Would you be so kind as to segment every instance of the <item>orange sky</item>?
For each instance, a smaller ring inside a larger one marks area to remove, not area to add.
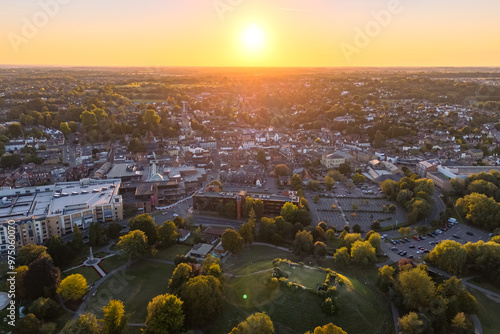
[[[0,64],[112,66],[500,66],[500,19],[500,2],[492,0],[464,1],[432,0],[353,0],[349,1],[327,0],[167,0],[0,0]],[[245,31],[251,26],[256,26],[263,36],[263,41],[253,48],[244,43]]]

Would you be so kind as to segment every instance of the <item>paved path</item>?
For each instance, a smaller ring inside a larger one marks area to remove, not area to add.
[[[477,315],[475,314],[471,316],[475,329],[475,333],[478,334],[483,334],[483,330],[479,319]]]
[[[272,271],[274,269],[264,269],[266,270],[262,270],[254,272],[247,274],[238,275],[236,274],[232,274],[224,273],[224,276],[231,277],[236,277],[236,278],[240,277],[244,277],[261,273],[266,272]]]
[[[292,251],[288,248],[277,246],[271,244],[259,242],[253,242],[252,245],[255,245],[266,246],[274,248],[288,252],[290,252]]]
[[[146,258],[143,260],[154,262],[166,264],[173,265],[175,265],[174,261],[166,260],[157,259],[151,258]]]
[[[87,294],[82,303],[76,312],[73,318],[74,319],[76,319],[85,311],[86,307],[92,296],[97,290],[100,285],[110,277],[114,275],[116,273],[127,268],[128,264],[125,264],[115,269],[102,278],[96,282],[94,284]]]
[[[494,292],[485,288],[480,287],[469,282],[467,281],[472,278],[473,278],[473,276],[471,277],[467,277],[462,279],[462,284],[466,286],[477,290],[483,293],[489,298],[498,303],[500,303],[500,294]],[[450,274],[437,268],[429,266],[429,271],[431,271],[440,275],[449,278],[453,276]]]
[[[395,306],[393,302],[391,300],[391,308],[393,317],[394,327],[395,329],[395,333],[399,333],[398,322],[399,322],[399,318],[400,316],[399,311]]]

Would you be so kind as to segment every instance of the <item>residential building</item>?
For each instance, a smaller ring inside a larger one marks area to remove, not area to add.
[[[83,179],[77,182],[64,182],[51,185],[0,190],[0,251],[5,251],[7,247],[8,226],[15,226],[15,238],[17,247],[32,243],[40,244],[53,235],[61,236],[72,232],[75,225],[81,228],[86,228],[91,222],[102,222],[123,219],[123,209],[122,196],[118,194],[121,183],[120,179],[97,180]]]

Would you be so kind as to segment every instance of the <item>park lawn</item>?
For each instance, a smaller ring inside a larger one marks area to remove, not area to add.
[[[157,253],[153,256],[150,257],[153,258],[163,260],[173,261],[177,255],[184,255],[188,253],[191,249],[192,247],[187,245],[181,244],[176,244],[166,248],[160,248]]]
[[[301,266],[296,266],[294,267],[282,262],[279,266],[282,271],[288,275],[289,281],[303,285],[311,289],[315,289],[325,281],[327,274],[323,271],[312,269],[308,269]]]
[[[61,274],[61,278],[63,279],[68,276],[74,274],[80,274],[85,277],[86,281],[87,279],[87,284],[90,284],[100,279],[101,277],[96,271],[93,267],[79,267]]]
[[[97,317],[102,317],[102,307],[108,303],[110,299],[117,299],[123,302],[127,313],[133,313],[129,322],[136,323],[144,323],[147,315],[147,305],[156,296],[167,292],[168,281],[173,273],[174,266],[169,264],[157,263],[149,261],[141,261],[135,263],[128,269],[124,273],[120,272],[116,273],[105,281],[99,288],[95,296],[90,300],[87,310],[96,313]]]
[[[65,312],[57,318],[55,319],[56,327],[56,333],[58,333],[62,331],[67,322],[73,318],[74,314],[67,312]]]
[[[484,334],[498,334],[500,327],[500,304],[494,301],[487,297],[483,293],[471,288],[467,289],[474,295],[478,302],[478,310],[477,315],[479,318]]]
[[[350,334],[363,333],[389,333],[393,330],[392,317],[389,300],[375,285],[376,268],[345,267],[341,276],[345,282],[345,286],[339,286],[337,302],[339,309],[338,313],[332,316],[325,315],[321,310],[321,298],[309,291],[298,289],[292,289],[281,286],[273,287],[266,283],[271,273],[269,271],[252,274],[247,271],[245,276],[227,278],[224,286],[226,304],[223,313],[212,325],[207,328],[209,334],[226,333],[249,315],[256,312],[265,312],[271,317],[277,333],[302,333],[331,322],[341,327]],[[313,269],[301,268],[303,277],[296,275],[302,279],[304,285],[315,287],[324,281],[326,274]],[[271,267],[272,260],[253,262],[250,267],[259,271],[266,266]],[[238,275],[242,274],[243,270],[239,270]],[[290,280],[295,281],[292,276],[291,274]]]
[[[272,263],[267,266],[261,262],[267,260],[271,263],[273,259],[280,258],[293,260],[297,259],[292,253],[271,247],[259,245],[250,245],[252,246],[242,248],[242,251],[236,254],[231,254],[224,264],[224,271],[233,274],[245,274],[264,269],[272,269]],[[254,263],[265,267],[259,267],[261,268],[255,271]]]
[[[124,258],[118,255],[114,255],[106,258],[102,260],[99,264],[103,270],[107,273],[108,273],[117,268],[123,265],[127,262]]]

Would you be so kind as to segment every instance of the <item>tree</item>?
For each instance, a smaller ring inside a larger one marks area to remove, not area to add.
[[[147,126],[151,127],[155,126],[160,122],[161,118],[161,117],[157,115],[154,109],[147,109],[144,114],[142,120],[143,118],[143,122],[146,123]]]
[[[109,301],[107,305],[103,307],[103,317],[102,321],[105,333],[108,334],[119,334],[124,333],[126,329],[128,324],[127,322],[128,318],[125,314],[125,309],[122,301],[113,299]]]
[[[274,334],[274,326],[269,316],[264,313],[255,313],[246,318],[247,319],[239,323],[230,333],[231,334]]]
[[[96,114],[92,111],[90,111],[84,110],[80,116],[82,123],[85,128],[89,128],[95,125],[97,125],[97,119]]]
[[[351,247],[354,242],[358,240],[362,240],[361,235],[358,233],[347,233],[344,237],[342,241],[342,245],[346,247],[350,253],[351,250]]]
[[[145,213],[137,216],[129,220],[130,231],[139,230],[143,231],[147,238],[149,245],[154,245],[158,239],[158,230],[153,219],[149,214]]]
[[[289,175],[289,171],[288,167],[284,164],[279,164],[275,167],[274,172],[277,177],[282,176],[287,176]]]
[[[361,226],[358,224],[354,224],[356,225],[353,225],[352,229],[354,233],[361,233]]]
[[[89,227],[89,245],[92,246],[96,246],[98,243],[98,239],[97,228],[95,223],[91,223]]]
[[[107,242],[107,237],[102,225],[99,223],[91,223],[89,227],[89,245],[92,246],[105,245]]]
[[[497,203],[494,198],[488,197],[483,194],[473,193],[461,198],[459,198],[456,203],[457,208],[461,209],[466,219],[474,225],[487,229],[491,231],[500,226],[500,203]]]
[[[295,237],[294,242],[293,252],[298,255],[304,256],[305,255],[311,254],[313,250],[313,237],[311,233],[307,231],[303,230],[298,232],[297,233]]]
[[[438,286],[437,291],[438,295],[439,295],[446,300],[448,317],[450,318],[454,315],[459,312],[463,312],[471,314],[477,313],[478,303],[476,299],[466,288],[462,283],[462,280],[457,278],[454,276],[449,279],[444,281]]]
[[[465,268],[467,260],[467,252],[465,248],[459,243],[455,241],[451,240],[444,240],[437,245],[436,245],[432,251],[428,254],[428,260],[433,264],[439,268],[453,274],[461,274]]]
[[[265,151],[263,149],[259,149],[259,151],[257,153],[257,159],[258,163],[262,164],[266,164],[267,161]]]
[[[232,229],[229,228],[225,230],[225,231],[222,235],[221,242],[222,240],[222,245],[224,249],[231,252],[232,253],[237,253],[242,250],[243,243],[243,239],[238,232]]]
[[[223,190],[222,183],[218,180],[213,180],[207,185],[210,186],[215,186],[219,187],[220,192],[221,191]]]
[[[414,312],[410,312],[398,320],[398,326],[399,326],[401,330],[400,334],[418,334],[422,332],[421,330],[423,326],[423,321],[419,319],[417,314]]]
[[[394,283],[394,276],[395,272],[394,268],[388,265],[384,265],[383,267],[378,269],[378,282],[381,287],[386,288],[390,286]]]
[[[102,327],[94,314],[85,313],[80,315],[78,319],[68,321],[64,327],[62,331],[63,334],[86,333],[85,334],[102,334]]]
[[[60,282],[60,269],[54,266],[51,260],[46,257],[42,257],[34,261],[29,265],[28,270],[24,276],[23,282],[26,293],[29,298],[35,299],[41,296],[49,297],[53,297]]]
[[[54,235],[49,238],[44,243],[47,248],[47,251],[53,260],[55,266],[60,267],[65,265],[71,260],[72,254],[70,247],[65,243],[63,241],[59,236]]]
[[[327,175],[324,179],[325,187],[326,185],[327,190],[331,190],[335,184],[335,179],[334,181],[333,177]]]
[[[77,250],[81,250],[83,247],[83,240],[82,233],[78,226],[75,224],[73,227],[73,235],[71,244],[74,249]]]
[[[173,221],[165,221],[162,226],[158,228],[158,239],[161,243],[164,246],[168,247],[176,243],[178,238],[179,238],[179,234],[177,231],[177,227]]]
[[[21,318],[17,321],[14,333],[18,334],[43,334],[40,330],[42,323],[35,315],[30,313]]]
[[[315,258],[324,259],[327,254],[327,247],[325,243],[318,241],[314,243],[314,254]]]
[[[59,314],[59,305],[54,300],[49,298],[40,297],[35,300],[29,305],[28,309],[29,313],[34,314],[38,319],[43,320],[49,320],[57,318]]]
[[[343,163],[339,165],[338,170],[341,174],[346,175],[347,175],[352,172],[351,171],[350,165],[347,163]]]
[[[415,268],[398,273],[397,289],[403,298],[403,302],[406,307],[412,309],[424,308],[428,307],[435,293],[435,287],[434,283],[426,271],[419,268]]]
[[[301,189],[302,189],[303,182],[301,178],[298,174],[295,174],[292,176],[291,185],[292,190],[297,191]]]
[[[378,262],[376,257],[375,248],[367,241],[358,240],[353,243],[351,251],[351,256],[353,260],[357,263],[365,265]]]
[[[455,329],[458,333],[463,333],[469,326],[466,319],[464,312],[460,312],[456,314],[456,316],[452,319],[451,323],[451,327]]]
[[[286,202],[281,209],[280,216],[282,216],[284,220],[293,223],[297,222],[296,221],[298,209],[297,205],[294,204],[290,202]]]
[[[203,271],[205,275],[211,275],[218,279],[222,282],[224,278],[223,275],[221,267],[220,260],[210,254],[204,259],[203,264]]]
[[[315,328],[313,333],[309,332],[305,333],[306,334],[347,334],[343,329],[339,327],[334,325],[331,323],[328,324],[321,327],[317,327]]]
[[[47,247],[34,244],[27,244],[19,249],[16,260],[17,264],[22,265],[30,265],[34,261],[40,258],[47,258],[50,260],[52,260],[50,256],[47,252]]]
[[[28,266],[25,265],[17,267],[14,270],[15,273],[16,271],[15,278],[16,299],[22,299],[26,297],[26,290],[24,287],[24,278],[28,270]],[[11,283],[7,282],[7,292],[10,288],[10,284]]]
[[[333,229],[329,229],[325,232],[326,236],[327,245],[332,246],[336,239],[337,238],[336,235],[335,231]]]
[[[144,152],[146,151],[146,147],[144,143],[138,138],[132,138],[129,143],[127,148],[129,152],[135,153]]]
[[[23,136],[23,134],[24,134],[22,125],[19,123],[13,123],[8,126],[7,135],[11,138],[15,138]]]
[[[192,266],[188,264],[184,263],[179,263],[175,269],[169,281],[168,288],[170,292],[174,294],[178,294],[182,285],[186,283],[190,278],[194,277],[193,272]]]
[[[175,334],[182,333],[184,328],[184,322],[183,301],[176,296],[171,294],[158,295],[148,304],[147,311],[146,326],[145,333],[156,334],[164,334],[162,333]]]
[[[66,122],[61,122],[60,125],[59,130],[66,136],[70,134],[71,133],[71,129],[70,128]]]
[[[347,247],[342,247],[338,249],[337,250],[334,255],[334,259],[336,263],[342,264],[344,265],[349,263],[350,261],[350,256]]]
[[[85,277],[80,274],[73,274],[68,276],[62,280],[57,290],[57,294],[58,292],[64,300],[71,300],[76,301],[81,299],[88,291],[87,281],[86,281]]]
[[[366,178],[364,175],[357,173],[355,173],[352,177],[352,181],[357,184],[365,182]]]
[[[389,208],[389,212],[394,213],[396,212],[396,206],[394,204],[390,204],[392,205],[389,205],[388,210]]]
[[[128,233],[127,235],[121,236],[117,245],[118,250],[130,261],[130,260],[138,258],[142,256],[146,253],[147,247],[148,247],[147,238],[144,232],[140,230],[135,230]]]
[[[118,223],[114,222],[111,222],[108,226],[106,230],[106,234],[108,238],[113,239],[118,239],[120,235],[120,231],[122,230],[122,226]]]
[[[251,218],[248,222],[244,223],[240,229],[239,228],[239,233],[243,239],[244,244],[246,245],[250,245],[254,241],[255,229],[255,219]],[[252,208],[251,214],[253,213],[253,209]],[[255,216],[255,214],[252,215]]]
[[[398,231],[400,235],[407,237],[411,234],[411,228],[409,227],[401,227]]]
[[[189,280],[182,288],[180,294],[181,301],[184,301],[184,305],[183,309],[188,323],[203,326],[216,317],[221,312],[223,305],[222,283],[216,278],[210,275],[203,275],[201,276],[197,276]]]
[[[377,253],[381,251],[381,237],[379,233],[373,233],[369,236],[368,241],[375,249]]]

